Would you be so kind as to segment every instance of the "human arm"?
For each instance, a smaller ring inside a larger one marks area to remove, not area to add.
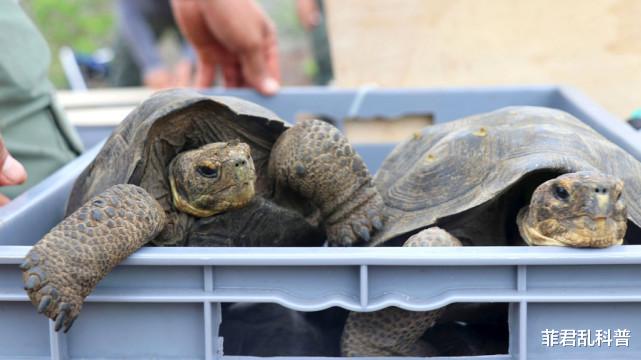
[[[196,87],[210,87],[215,79],[216,66],[221,66],[225,84],[229,87],[251,86],[263,94],[272,95],[278,91],[280,75],[279,71],[277,45],[275,28],[263,10],[252,0],[172,0],[172,6],[176,20],[183,34],[192,44],[196,53],[197,64]]]

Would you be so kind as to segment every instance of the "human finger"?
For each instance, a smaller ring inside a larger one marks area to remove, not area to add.
[[[5,195],[0,193],[0,207],[1,207],[8,204],[11,200],[6,196]]]
[[[243,51],[239,56],[242,69],[242,74],[243,78],[249,85],[253,87],[261,93],[267,95],[273,95],[279,90],[280,86],[278,81],[275,75],[278,75],[278,67],[274,68],[274,62],[277,56],[273,54],[272,44],[267,34],[261,44],[243,49]]]
[[[172,0],[172,8],[177,23],[182,33],[185,37],[192,45],[196,54],[196,73],[194,82],[194,86],[202,88],[209,87],[214,83],[217,64],[220,51],[220,45],[208,27],[207,20],[204,18],[201,6],[201,1],[179,0]]]
[[[239,62],[233,61],[228,61],[224,63],[224,64],[222,69],[225,87],[234,88],[240,87],[244,85],[242,81],[241,67]]]
[[[27,175],[25,169],[22,164],[21,164],[10,155],[7,152],[4,162],[0,166],[0,186],[4,186],[19,185],[27,180]]]
[[[175,87],[188,87],[192,85],[193,67],[191,61],[187,60],[182,60],[175,66]]]
[[[275,79],[280,83],[281,80],[280,65],[277,37],[275,26],[270,22],[267,23],[268,29],[266,35],[266,41],[267,45],[265,51],[266,51],[267,67],[268,72],[271,77]]]
[[[211,57],[206,54],[198,54],[197,59],[196,72],[195,79],[194,83],[195,87],[202,88],[206,88],[211,87],[215,80],[217,62]]]

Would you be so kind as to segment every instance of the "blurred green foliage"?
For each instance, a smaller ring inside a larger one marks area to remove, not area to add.
[[[50,77],[56,88],[67,88],[67,83],[61,66],[58,59],[58,51],[61,46],[69,46],[76,51],[84,53],[90,53],[102,47],[110,46],[114,33],[114,24],[115,20],[112,0],[24,0],[20,3],[36,24],[48,42],[52,55],[53,62],[50,73]]]
[[[115,36],[115,0],[22,0],[20,3],[36,24],[48,42],[52,55],[52,66],[50,72],[50,79],[58,89],[69,88],[58,57],[59,49],[63,46],[68,46],[77,52],[89,54],[103,47],[111,47]],[[292,76],[294,83],[306,82],[299,77],[310,78],[318,71],[309,54],[308,36],[298,22],[294,0],[258,0],[268,13],[277,26],[279,37],[279,45],[282,58],[290,57],[295,65],[297,69],[286,69],[289,73],[301,74]]]

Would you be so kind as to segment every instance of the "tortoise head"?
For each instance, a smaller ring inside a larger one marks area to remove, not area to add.
[[[255,187],[256,175],[253,161],[250,154],[250,147],[246,144],[235,140],[230,142],[211,143],[194,150],[183,152],[174,157],[169,166],[168,173],[174,206],[179,210],[197,217],[207,217],[233,209],[244,207],[252,200],[255,194]]]
[[[623,181],[611,176],[594,172],[576,172],[562,175],[556,178],[543,183],[533,193],[529,207],[523,208],[519,214],[517,220],[521,236],[530,245],[550,245],[576,247],[596,247],[601,248],[622,243],[627,227],[627,214],[626,205],[622,197]]]

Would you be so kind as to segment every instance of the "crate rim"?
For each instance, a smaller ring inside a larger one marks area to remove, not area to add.
[[[358,266],[362,265],[381,266],[547,266],[613,265],[641,264],[641,245],[623,245],[602,249],[582,249],[558,247],[516,246],[470,247],[446,247],[414,248],[392,247],[312,248],[299,247],[267,248],[253,247],[239,248],[219,247],[221,248],[203,247],[163,248],[143,247],[120,264],[127,266],[307,266]],[[32,246],[3,246],[0,255],[0,265],[20,264]]]

